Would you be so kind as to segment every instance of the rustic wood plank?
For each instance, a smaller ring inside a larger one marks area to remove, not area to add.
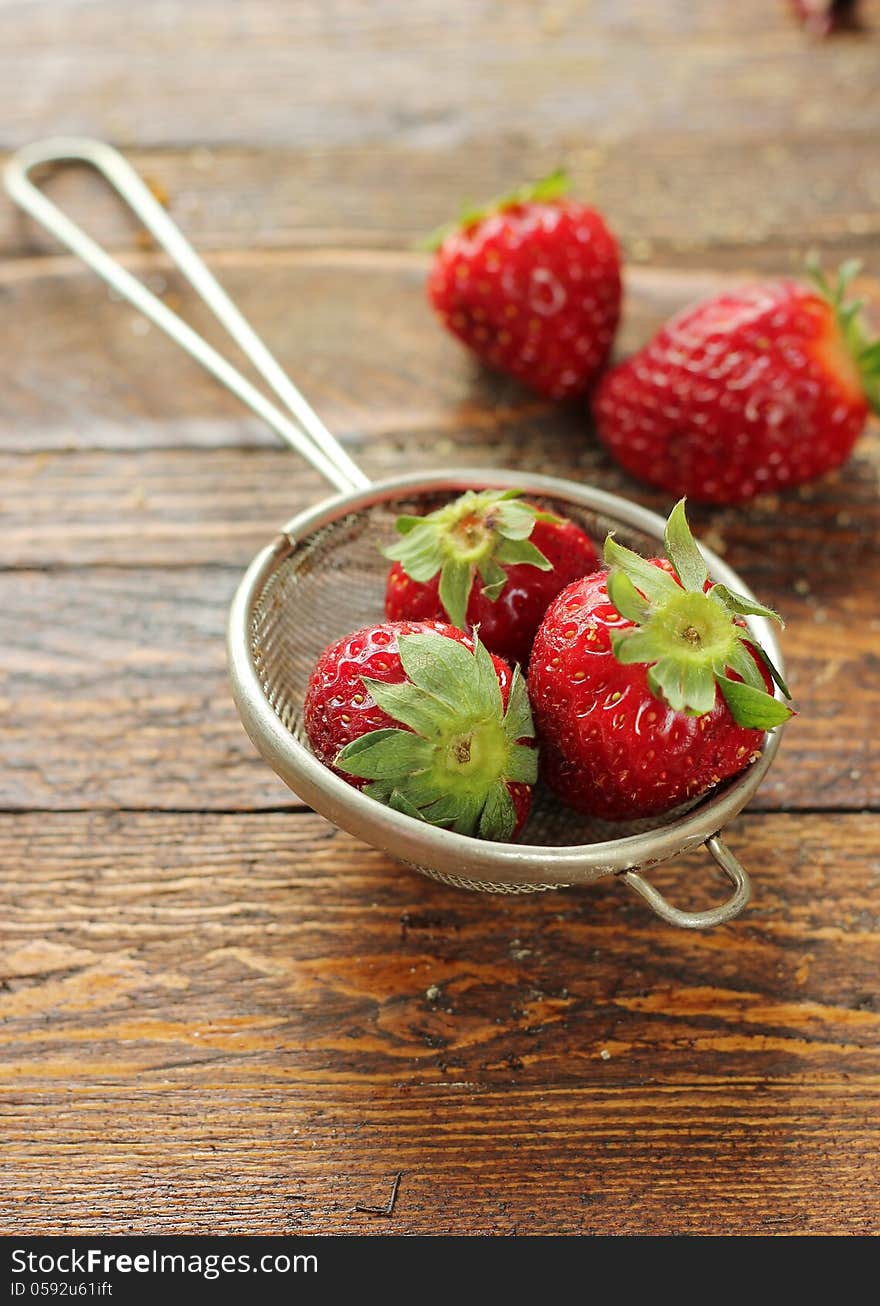
[[[224,615],[239,576],[230,569],[150,573],[147,569],[61,575],[22,572],[6,578],[3,651],[4,763],[2,785],[4,806],[81,808],[91,806],[234,807],[296,801],[272,773],[258,765],[231,703],[225,671]]]
[[[761,0],[694,13],[693,7],[632,0],[610,7],[513,5],[494,0],[464,6],[396,0],[365,6],[353,0],[327,8],[249,4],[246,16],[216,1],[120,14],[120,0],[58,5],[5,4],[0,20],[8,29],[0,47],[0,144],[8,149],[59,129],[102,136],[121,144],[169,200],[173,212],[205,247],[236,245],[405,243],[447,217],[466,198],[484,197],[565,161],[578,188],[606,210],[632,260],[688,261],[711,249],[715,264],[744,249],[764,266],[788,268],[799,245],[876,248],[878,185],[874,162],[880,0],[862,0],[866,31],[821,45],[807,39],[782,5],[769,8]],[[131,224],[77,171],[52,187],[114,245],[137,239]],[[53,248],[46,238],[6,205],[0,211],[0,252]],[[236,105],[234,113],[216,113],[218,83]]]
[[[297,149],[207,147],[166,151],[128,150],[128,157],[166,202],[171,213],[201,250],[315,247],[409,247],[458,211],[465,200],[503,193],[524,178],[538,177],[563,164],[571,175],[573,192],[599,207],[619,239],[629,262],[741,267],[745,263],[772,272],[797,271],[808,248],[824,249],[829,263],[853,253],[876,265],[880,227],[875,126],[839,135],[824,127],[756,142],[736,134],[645,134],[614,141],[558,130],[550,140],[526,140],[519,134],[468,140],[462,148],[444,149],[387,141]],[[59,168],[45,183],[48,192],[98,239],[116,250],[149,245],[149,238],[86,168]],[[0,204],[0,256],[55,253],[53,238],[8,204]]]
[[[153,444],[276,443],[274,437],[213,380],[130,307],[114,302],[93,275],[69,259],[6,264],[0,282],[5,311],[0,319],[0,355],[5,383],[0,401],[0,438],[5,449],[107,445],[119,449]],[[446,423],[509,398],[527,413],[537,406],[512,385],[486,380],[472,397],[464,389],[473,368],[460,349],[435,323],[423,296],[426,260],[422,255],[345,252],[213,259],[229,292],[334,429],[346,435]],[[236,349],[191,292],[159,259],[131,260],[157,292],[232,358]]]
[[[292,515],[330,496],[330,486],[291,452],[261,447],[221,448],[172,448],[0,454],[0,509],[4,526],[0,540],[0,569],[51,569],[92,566],[153,567],[245,564]],[[745,509],[690,505],[691,518],[704,537],[753,583],[787,607],[796,586],[830,598],[838,587],[859,602],[863,622],[875,615],[873,573],[880,544],[880,432],[872,426],[844,470],[788,494],[760,496]],[[405,470],[434,470],[455,467],[501,467],[553,474],[602,488],[665,515],[671,505],[668,496],[650,489],[615,466],[586,430],[579,411],[542,412],[531,419],[515,409],[453,420],[445,427],[373,435],[353,450],[373,479],[391,478]],[[851,571],[844,587],[838,585],[843,560]]]
[[[540,401],[512,381],[483,370],[436,322],[425,301],[426,256],[407,252],[316,250],[216,254],[210,260],[223,284],[334,431],[355,443],[389,432],[407,439],[460,428],[483,431],[488,455],[500,425],[532,426],[536,442],[549,432],[554,457],[566,432],[577,453],[593,444],[581,404],[568,410]],[[11,260],[0,266],[0,450],[19,452],[53,449],[277,444],[275,436],[133,309],[114,301],[96,278],[71,258]],[[690,302],[748,278],[749,272],[654,267],[628,271],[625,316],[615,347],[621,355],[640,347],[668,316]],[[236,351],[193,293],[160,257],[129,254],[123,261],[231,358]],[[880,318],[880,279],[864,276],[857,286]],[[291,478],[299,476],[299,463],[291,463]]]
[[[332,5],[274,5],[271,0],[252,0],[244,10],[211,0],[133,10],[122,0],[66,0],[64,4],[38,5],[6,0],[0,49],[0,140],[7,145],[63,128],[145,146],[354,143],[394,139],[457,151],[473,136],[541,138],[577,123],[584,139],[686,130],[707,135],[736,129],[744,136],[771,140],[803,126],[832,125],[841,134],[876,124],[878,0],[864,0],[869,33],[818,46],[806,37],[785,8],[757,1],[699,10],[682,0],[659,7],[647,0],[595,6],[580,2],[555,6],[488,0],[454,6],[435,0],[339,0]]]
[[[0,816],[4,945],[0,968],[0,1104],[4,1130],[0,1222],[5,1232],[346,1232],[374,1228],[353,1206],[383,1199],[393,1172],[405,1172],[392,1232],[714,1233],[726,1232],[878,1233],[876,1115],[880,1102],[880,891],[877,817],[740,817],[729,838],[755,876],[757,899],[740,921],[697,937],[665,927],[617,883],[523,900],[466,895],[425,881],[307,815],[91,814]],[[722,890],[697,859],[651,872],[664,890],[703,906]]]

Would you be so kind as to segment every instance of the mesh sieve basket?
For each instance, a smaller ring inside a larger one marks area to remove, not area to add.
[[[466,471],[396,478],[329,501],[294,518],[279,537],[255,559],[244,578],[230,612],[228,643],[233,692],[244,724],[261,754],[305,802],[341,827],[434,878],[461,888],[510,895],[590,883],[605,875],[620,874],[670,922],[698,928],[733,916],[748,901],[748,878],[716,835],[754,794],[779,745],[779,730],[766,735],[759,758],[742,775],[697,803],[658,819],[627,824],[600,822],[572,811],[539,784],[522,843],[503,844],[481,841],[415,821],[354,790],[313,757],[303,734],[302,706],[309,675],[319,653],[334,639],[375,620],[382,607],[388,565],[375,546],[390,537],[398,513],[424,514],[466,489],[517,488],[551,511],[570,517],[598,541],[611,529],[623,543],[651,556],[663,542],[663,519],[613,495],[562,480],[507,471]],[[635,871],[667,859],[705,842],[736,888],[729,902],[708,912],[682,912],[670,905]],[[722,560],[704,549],[712,576],[740,592],[749,592]],[[780,656],[768,623],[755,619],[749,623],[775,661]]]

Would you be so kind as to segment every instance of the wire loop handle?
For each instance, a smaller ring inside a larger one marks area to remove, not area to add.
[[[23,147],[8,162],[3,179],[10,196],[125,299],[129,301],[221,382],[342,493],[367,487],[371,482],[336,440],[275,359],[131,165],[111,145],[85,138],[56,138]],[[37,188],[29,177],[32,170],[40,165],[75,161],[90,164],[108,181],[162,247],[288,409],[294,420],[289,418],[207,342],[90,237]]]
[[[717,834],[706,840],[705,846],[726,876],[734,886],[735,891],[727,901],[717,907],[695,912],[684,911],[671,905],[661,893],[636,871],[625,871],[620,875],[653,909],[666,922],[681,928],[698,929],[710,928],[728,921],[739,915],[751,898],[751,884],[748,874]]]

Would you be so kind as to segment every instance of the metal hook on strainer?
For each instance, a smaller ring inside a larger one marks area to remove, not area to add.
[[[401,513],[423,513],[467,489],[510,487],[574,520],[600,540],[612,528],[635,549],[655,552],[665,525],[658,516],[622,498],[566,480],[503,470],[461,470],[402,476],[372,484],[322,423],[131,166],[113,147],[84,139],[56,139],[22,148],[7,164],[4,184],[14,200],[234,393],[339,491],[334,497],[294,517],[249,566],[233,602],[228,622],[228,648],[233,693],[245,728],[263,757],[304,801],[340,827],[435,879],[463,888],[511,895],[586,884],[608,875],[619,875],[668,923],[687,928],[702,929],[734,918],[750,899],[748,876],[718,834],[755,794],[778,749],[781,727],[765,736],[759,758],[735,780],[663,821],[611,826],[593,822],[558,803],[548,792],[537,793],[527,832],[533,843],[505,844],[482,841],[412,819],[355,790],[321,764],[310,752],[302,731],[302,703],[311,667],[326,644],[382,613],[387,564],[374,546]],[[72,161],[90,164],[110,182],[204,300],[276,394],[283,408],[271,401],[137,279],[90,238],[32,183],[29,173],[40,165]],[[735,890],[723,904],[705,911],[684,911],[673,906],[638,872],[703,844]],[[747,586],[714,553],[703,549],[712,576],[747,596]],[[778,667],[783,661],[772,627],[759,618],[748,622]]]

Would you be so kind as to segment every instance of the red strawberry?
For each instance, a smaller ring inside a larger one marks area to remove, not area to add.
[[[849,28],[857,30],[859,23],[856,7],[857,0],[791,0],[791,6],[800,22],[817,36],[824,37],[836,31]]]
[[[609,820],[642,817],[669,810],[742,771],[756,757],[764,732],[790,717],[792,711],[769,693],[774,679],[787,696],[784,684],[739,618],[743,613],[778,619],[768,608],[709,581],[705,564],[688,528],[682,503],[677,504],[667,523],[666,548],[670,560],[645,560],[608,537],[604,556],[610,568],[569,585],[551,605],[537,634],[532,656],[529,690],[542,749],[542,771],[549,784],[570,806]]]
[[[423,517],[400,517],[396,524],[402,538],[382,552],[394,561],[386,587],[385,612],[390,620],[447,619],[460,630],[479,626],[480,639],[489,650],[509,661],[527,664],[534,635],[549,603],[566,584],[599,566],[593,542],[573,522],[543,512],[534,505],[520,500],[518,491],[469,491],[451,503]]]
[[[556,399],[584,392],[606,362],[619,319],[621,291],[619,252],[615,241],[598,212],[564,197],[568,180],[559,172],[530,188],[523,188],[479,211],[466,212],[460,224],[444,229],[428,281],[429,300],[449,330],[489,365],[510,374],[543,395]]]
[[[837,286],[832,289],[816,268],[821,294],[792,281],[761,284],[713,298],[687,310],[668,323],[646,347],[607,374],[597,390],[592,407],[600,437],[623,468],[672,493],[718,503],[744,501],[756,495],[814,479],[845,461],[866,421],[870,405],[880,412],[880,342],[868,343],[858,317],[860,303],[844,303],[845,287],[859,265],[850,263],[842,268]]]
[[[504,841],[516,838],[527,818],[537,771],[534,731],[524,679],[478,642],[441,622],[400,622],[371,625],[341,639],[322,652],[309,679],[304,706],[305,731],[315,756],[353,786],[411,817],[476,837]]]

